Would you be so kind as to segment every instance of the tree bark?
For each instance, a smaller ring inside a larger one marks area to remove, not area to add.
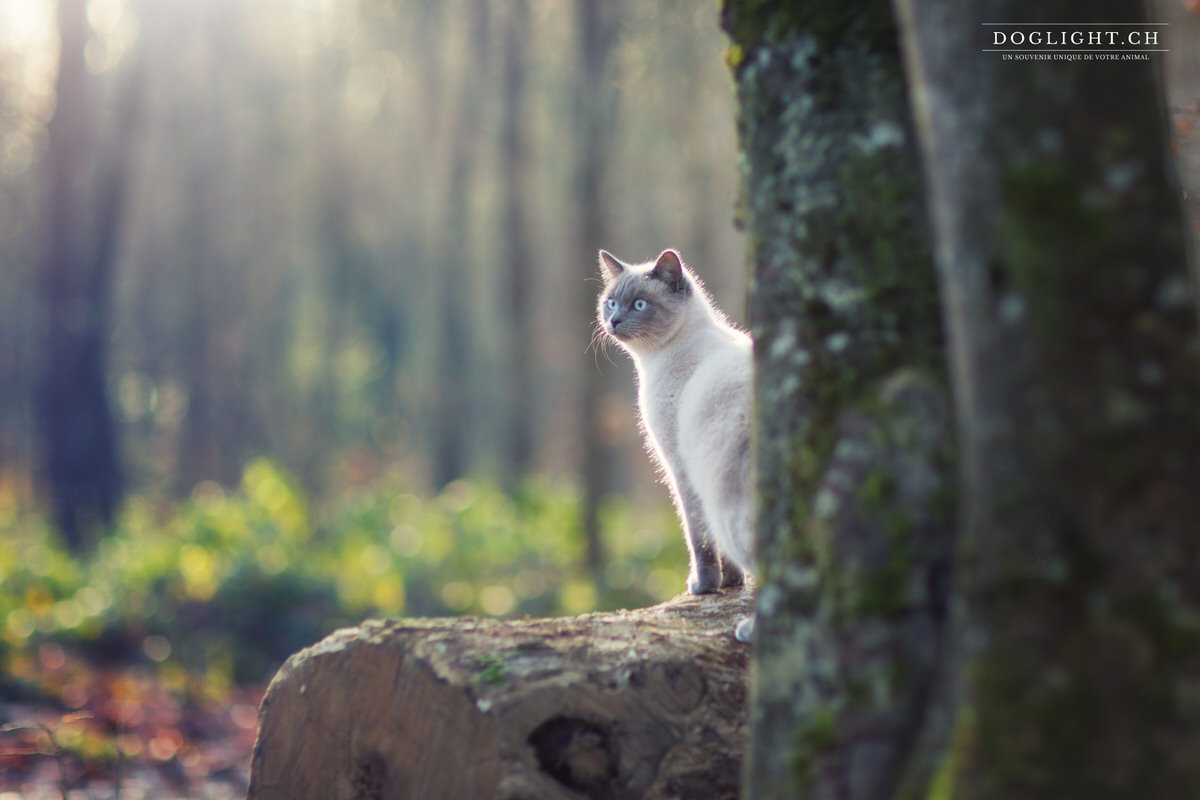
[[[1200,708],[1193,690],[1200,675],[1200,555],[1196,531],[1200,513],[1200,352],[1177,188],[1169,171],[1165,116],[1153,62],[1033,61],[1011,64],[980,50],[980,23],[1145,22],[1141,3],[1091,3],[1081,17],[1077,4],[898,0],[936,230],[965,474],[965,531],[957,554],[956,705],[949,749],[937,778],[940,796],[959,798],[1200,797]]]
[[[733,625],[752,605],[749,592],[717,597],[684,596],[652,608],[557,619],[505,621],[467,619],[375,621],[336,633],[290,659],[272,681],[262,705],[252,767],[249,800],[428,798],[495,798],[499,800],[571,800],[575,798],[735,798],[746,730],[745,709],[748,648],[732,638]]]
[[[745,796],[753,798],[889,798],[906,778],[926,724],[939,665],[953,514],[951,425],[943,397],[943,355],[934,271],[927,241],[919,172],[892,12],[886,2],[849,5],[831,0],[801,5],[726,2],[723,15],[740,106],[739,133],[745,163],[744,216],[753,268],[749,301],[755,345],[760,584],[751,747]]]

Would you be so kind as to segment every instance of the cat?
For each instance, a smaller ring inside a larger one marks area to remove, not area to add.
[[[659,465],[680,517],[691,558],[686,589],[694,595],[741,586],[753,567],[753,510],[750,471],[750,425],[752,378],[752,341],[749,335],[728,322],[676,251],[667,249],[653,262],[629,266],[602,249],[598,255],[605,285],[599,297],[597,318],[601,329],[632,357],[638,377],[638,407],[648,450]],[[753,630],[753,617],[738,623],[736,638],[748,642]]]

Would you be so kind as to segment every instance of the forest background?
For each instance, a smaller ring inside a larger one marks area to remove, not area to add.
[[[257,693],[286,656],[336,628],[372,616],[557,614],[654,603],[680,591],[687,559],[667,497],[641,449],[628,361],[591,343],[600,246],[636,261],[678,246],[732,317],[744,322],[744,253],[733,223],[737,176],[733,100],[714,6],[669,0],[649,3],[332,0],[1,0],[0,5],[0,572],[0,722],[8,725],[0,790],[113,781],[123,762],[126,797],[141,780],[243,786]]]
[[[680,592],[687,563],[677,523],[640,445],[628,362],[591,344],[598,247],[635,261],[678,246],[734,321],[744,322],[745,260],[736,224],[738,171],[732,91],[714,4],[682,2],[419,0],[0,0],[0,536],[0,695],[5,773],[0,792],[65,781],[100,786],[149,780],[242,786],[258,690],[288,654],[366,616],[555,614],[649,604]],[[1193,187],[1200,162],[1200,30],[1194,2],[1162,2],[1159,17],[1172,24],[1165,64],[1181,164]]]

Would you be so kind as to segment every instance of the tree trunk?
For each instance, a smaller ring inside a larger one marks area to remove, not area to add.
[[[1182,204],[1186,228],[1189,234],[1189,253],[1200,254],[1200,5],[1174,0],[1155,0],[1148,6],[1154,20],[1167,23],[1168,52],[1161,54],[1167,102],[1175,129],[1173,149],[1174,159],[1184,191]],[[1192,261],[1193,278],[1200,284],[1200,264]]]
[[[44,162],[47,184],[39,290],[43,326],[39,378],[35,401],[40,442],[57,525],[71,549],[80,550],[94,528],[111,524],[122,489],[115,424],[107,395],[107,344],[109,303],[119,221],[125,192],[127,143],[122,142],[115,170],[100,173],[96,184],[94,111],[91,107],[94,89],[83,60],[89,34],[84,0],[59,0],[58,21],[61,42],[56,111],[49,125],[49,143]],[[135,109],[125,108],[127,123]]]
[[[291,658],[276,675],[262,704],[252,766],[249,800],[428,798],[495,798],[499,800],[571,800],[575,798],[735,798],[746,730],[745,709],[748,649],[731,636],[734,622],[748,611],[752,600],[748,592],[720,597],[681,597],[653,608],[570,618],[511,621],[461,619],[373,622],[341,631]]]
[[[534,454],[534,423],[538,393],[534,384],[533,363],[535,349],[532,257],[527,216],[529,173],[525,100],[530,44],[530,14],[527,0],[511,0],[505,25],[501,143],[501,180],[503,187],[503,229],[506,264],[504,282],[507,288],[506,305],[501,316],[508,331],[508,383],[507,446],[504,454],[510,482],[518,480],[532,470]]]
[[[933,206],[965,472],[965,531],[958,553],[957,704],[950,747],[937,783],[954,798],[1200,797],[1200,706],[1192,698],[1200,673],[1200,554],[1196,534],[1200,511],[1200,363],[1178,192],[1169,168],[1161,93],[1150,61],[1002,61],[998,53],[979,53],[980,23],[1105,22],[1137,25],[1145,13],[1140,3],[1092,3],[1081,18],[1076,4],[900,0],[908,62]]]
[[[470,62],[459,87],[458,108],[451,133],[453,143],[442,224],[443,237],[440,258],[438,301],[437,407],[434,414],[433,483],[438,488],[464,475],[468,467],[468,433],[471,422],[469,386],[472,352],[471,306],[467,268],[470,254],[468,245],[472,224],[469,205],[471,184],[474,178],[484,98],[482,73],[486,70],[490,13],[487,3],[482,0],[472,0],[466,13],[470,32]]]
[[[578,0],[576,10],[579,63],[579,86],[575,94],[576,141],[579,154],[574,191],[579,210],[576,253],[580,259],[591,260],[604,247],[610,230],[605,207],[603,186],[615,124],[614,118],[616,107],[615,89],[606,74],[606,66],[616,35],[619,6],[617,0]],[[580,412],[581,472],[583,487],[583,525],[586,541],[586,564],[595,576],[601,576],[604,560],[599,521],[599,507],[615,457],[612,445],[605,440],[600,423],[601,403],[609,383],[605,374],[589,362],[582,373]],[[597,284],[581,278],[579,308],[589,330],[595,318]]]
[[[176,462],[175,495],[186,498],[200,481],[215,480],[227,486],[235,485],[241,472],[241,453],[236,451],[243,442],[228,433],[227,422],[234,412],[225,398],[236,394],[238,364],[227,357],[229,330],[235,323],[245,291],[238,280],[233,280],[225,255],[222,183],[225,177],[212,166],[228,160],[227,144],[234,139],[228,119],[233,71],[228,63],[236,56],[225,48],[221,27],[229,22],[207,6],[198,9],[193,21],[204,34],[205,52],[196,86],[203,86],[204,113],[197,118],[195,102],[175,107],[173,123],[182,134],[203,133],[188,153],[185,173],[187,205],[179,237],[183,277],[189,295],[179,357],[182,381],[187,393],[187,408],[180,427]]]
[[[950,423],[943,398],[943,350],[916,155],[891,8],[881,0],[851,6],[831,0],[795,6],[730,1],[723,10],[740,107],[739,132],[746,171],[743,209],[753,263],[750,308],[755,345],[760,588],[755,649],[759,679],[755,682],[747,792],[749,798],[890,798],[907,775],[927,718],[938,669],[953,518]]]

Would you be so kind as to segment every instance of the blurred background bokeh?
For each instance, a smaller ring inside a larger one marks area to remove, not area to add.
[[[676,524],[642,448],[634,410],[632,373],[622,353],[589,348],[600,246],[637,261],[677,246],[734,319],[743,319],[744,257],[734,222],[737,164],[732,96],[715,4],[456,0],[0,0],[0,509],[3,642],[14,649],[49,636],[134,653],[147,636],[163,636],[189,664],[229,659],[240,678],[264,678],[284,655],[333,627],[375,614],[561,613],[652,602],[681,590],[686,563]]]
[[[670,504],[642,449],[627,358],[590,345],[601,246],[635,262],[678,247],[733,318],[743,321],[745,257],[734,223],[737,173],[733,101],[715,3],[577,0],[0,0],[0,721],[24,730],[3,748],[10,776],[52,767],[11,754],[47,748],[31,718],[86,764],[138,757],[213,772],[178,714],[211,707],[237,735],[253,734],[253,693],[237,701],[238,686],[261,686],[288,655],[336,628],[373,616],[560,614],[653,603],[682,591],[687,557]]]

